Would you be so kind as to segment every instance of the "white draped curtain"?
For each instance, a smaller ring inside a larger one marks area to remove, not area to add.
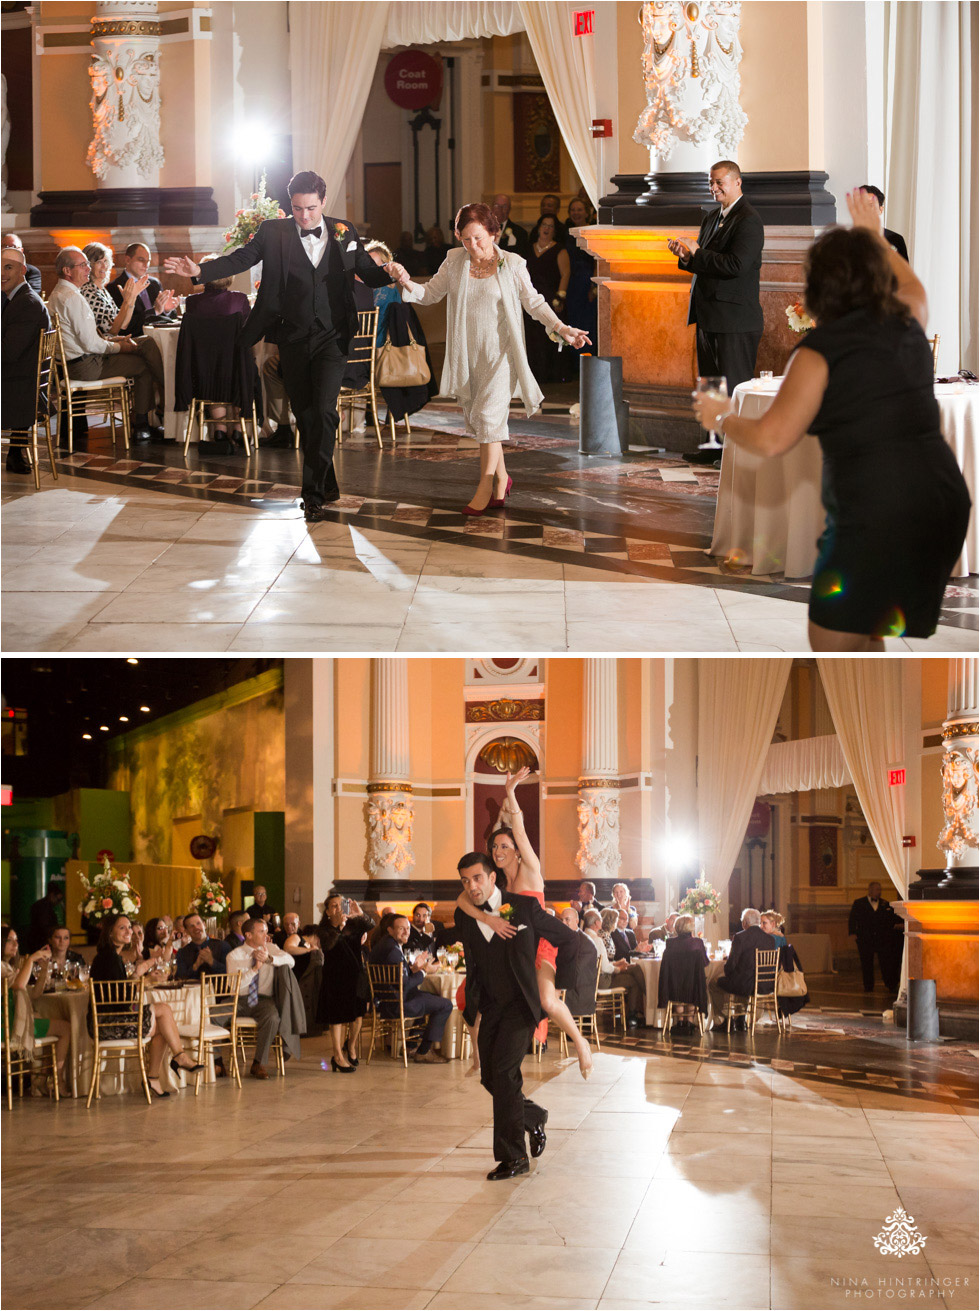
[[[978,242],[977,86],[978,6],[949,0],[887,0],[885,7],[885,163],[886,223],[907,237],[912,265],[929,295],[929,334],[940,333],[940,371],[947,372],[966,366],[978,373]]]
[[[447,0],[435,4],[428,0],[398,0],[391,6],[383,42],[385,48],[508,35],[524,29],[524,21],[518,0]]]
[[[905,827],[904,787],[888,785],[889,767],[903,764],[905,753],[902,678],[902,662],[891,659],[838,659],[818,658],[818,668],[844,758],[864,816],[878,852],[893,883],[903,900],[907,898],[908,884],[902,842]]]
[[[292,81],[293,156],[296,169],[312,169],[321,174],[327,183],[325,212],[344,213],[345,176],[362,123],[389,16],[390,3],[351,3],[346,0],[335,0],[331,3],[306,3],[290,5],[290,57]]]
[[[834,734],[776,743],[769,748],[759,786],[759,796],[834,788],[846,785],[851,780],[839,739]]]
[[[698,750],[697,785],[700,865],[704,878],[720,893],[726,888],[745,834],[760,782],[792,663],[790,658],[749,658],[740,660],[699,659],[698,664]]]
[[[592,135],[592,123],[596,113],[594,37],[574,35],[574,14],[576,6],[563,0],[522,0],[520,7],[533,53],[566,147],[584,187],[594,206],[599,200],[599,183],[596,146]]]

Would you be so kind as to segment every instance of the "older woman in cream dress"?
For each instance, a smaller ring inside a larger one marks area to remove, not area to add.
[[[480,445],[480,483],[464,514],[480,515],[489,507],[503,506],[513,484],[504,464],[503,444],[506,440],[510,399],[519,395],[529,417],[540,409],[544,396],[529,367],[525,344],[522,309],[553,334],[578,350],[591,343],[587,333],[563,323],[530,281],[525,260],[495,245],[501,227],[493,211],[485,204],[464,205],[456,217],[455,230],[463,249],[452,249],[427,285],[419,286],[400,269],[403,300],[420,304],[434,304],[448,296],[446,357],[440,389],[443,394],[455,396],[463,409],[467,429]]]

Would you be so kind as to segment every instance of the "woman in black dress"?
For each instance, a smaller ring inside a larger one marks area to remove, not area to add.
[[[167,1097],[171,1094],[162,1090],[159,1078],[164,1051],[168,1047],[172,1053],[171,1068],[175,1071],[196,1072],[203,1069],[183,1048],[183,1042],[169,1004],[160,1002],[148,1002],[144,1005],[142,1038],[150,1037],[147,1066],[148,1079],[151,1090],[156,1097]],[[89,973],[92,982],[136,979],[155,970],[157,966],[156,960],[139,959],[129,975],[123,955],[130,947],[133,937],[133,926],[125,915],[109,915],[102,922],[97,951]],[[105,1040],[137,1038],[135,1014],[127,1008],[121,1006],[118,1017],[105,1024],[100,1017],[100,1034]],[[91,1009],[87,1018],[90,1035],[92,1031]]]
[[[556,241],[556,219],[550,215],[544,215],[540,221],[537,237],[528,256],[527,263],[528,272],[533,285],[560,317],[565,318],[565,307],[571,267],[568,252]],[[558,372],[558,346],[550,338],[543,324],[525,314],[524,321],[528,363],[539,382],[556,381]]]
[[[585,331],[592,342],[596,342],[598,334],[598,313],[597,290],[593,280],[597,271],[596,259],[587,251],[581,248],[574,237],[568,235],[565,248],[570,264],[570,270],[564,316],[568,323]],[[579,228],[587,226],[593,221],[585,202],[577,197],[569,203],[569,228]],[[578,357],[587,350],[596,349],[591,346],[568,352],[563,371],[566,378],[575,381],[578,376]]]
[[[934,390],[932,353],[924,332],[927,319],[927,294],[908,264],[893,252],[882,236],[882,219],[874,197],[857,190],[846,197],[855,228],[830,230],[815,241],[807,257],[805,302],[817,325],[794,352],[778,395],[766,414],[753,420],[731,414],[729,402],[698,396],[694,408],[700,422],[758,455],[784,454],[809,431],[819,436],[824,458],[822,497],[827,516],[815,568],[809,608],[809,644],[817,651],[861,652],[882,650],[885,636],[929,637],[936,629],[945,588],[967,532],[971,498],[955,457],[943,438]]]
[[[208,407],[213,420],[229,420],[211,429],[213,443],[244,444],[237,424],[240,415],[250,418],[253,401],[257,395],[258,376],[254,356],[250,348],[240,345],[234,323],[241,330],[250,312],[248,295],[230,289],[234,278],[211,280],[201,292],[186,299],[175,365],[175,411],[186,411],[192,398],[216,401]],[[204,265],[215,257],[202,260]]]
[[[351,914],[344,910],[345,900],[340,893],[332,892],[326,899],[319,932],[324,961],[317,1017],[320,1023],[330,1027],[333,1044],[331,1067],[335,1072],[353,1072],[358,1065],[357,1044],[366,1007],[362,979],[364,974],[361,947],[364,937],[374,926],[373,918],[363,914],[357,902],[351,899],[349,903]]]
[[[669,1001],[677,1017],[670,1030],[673,1036],[689,1036],[696,1031],[694,1021],[696,1009],[707,1015],[708,1003],[706,972],[709,962],[706,948],[702,939],[694,935],[695,920],[692,915],[679,915],[675,922],[675,937],[667,939],[660,967],[658,985],[658,1008],[665,1009]]]

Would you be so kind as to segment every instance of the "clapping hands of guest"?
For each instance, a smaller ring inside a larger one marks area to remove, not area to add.
[[[667,242],[668,248],[675,257],[685,262],[689,260],[699,247],[697,241],[692,239],[688,240],[673,239]]]
[[[146,290],[149,284],[149,277],[145,275],[140,278],[128,278],[123,286],[122,293],[123,305],[128,308],[132,305],[142,292]]]
[[[175,294],[172,290],[166,289],[160,292],[154,303],[154,312],[159,315],[167,314],[173,311],[177,306],[178,302]]]
[[[203,965],[214,965],[214,958],[212,953],[210,947],[206,946],[199,950],[194,965],[194,970],[200,970]]]

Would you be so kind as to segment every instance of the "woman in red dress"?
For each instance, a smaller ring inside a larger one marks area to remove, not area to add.
[[[533,897],[544,907],[544,883],[538,858],[527,837],[522,814],[515,795],[517,786],[527,778],[530,772],[526,767],[512,775],[508,773],[505,784],[505,800],[500,812],[502,826],[491,835],[490,856],[495,866],[506,879],[508,893]],[[565,1003],[558,996],[555,983],[557,948],[542,940],[538,945],[535,965],[542,1010],[566,1035],[573,1044],[583,1078],[588,1079],[593,1067],[591,1047],[583,1037]],[[517,931],[505,918],[478,910],[468,899],[461,896],[456,903],[457,907],[485,924],[502,937],[512,937]]]

